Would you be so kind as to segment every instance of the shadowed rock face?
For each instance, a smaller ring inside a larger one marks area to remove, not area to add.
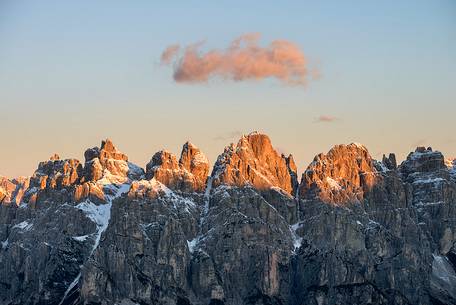
[[[238,186],[244,186],[248,184],[259,190],[267,190],[273,187],[277,187],[289,194],[295,194],[294,176],[296,175],[294,162],[291,157],[288,159],[279,155],[272,145],[268,136],[261,134],[255,132],[241,138],[237,144],[226,147],[224,153],[219,156],[213,170],[214,184],[215,186],[223,184]]]
[[[0,304],[88,304],[93,305],[126,304],[200,305],[213,304],[237,305],[252,304],[302,305],[371,304],[456,304],[456,171],[453,161],[446,161],[441,153],[420,147],[398,166],[394,155],[385,156],[381,162],[373,160],[365,147],[359,144],[337,145],[326,154],[319,154],[304,172],[298,190],[297,171],[292,156],[278,155],[266,135],[254,133],[242,137],[236,145],[229,146],[219,157],[208,180],[209,164],[201,151],[189,142],[184,145],[179,159],[167,151],[156,152],[144,171],[135,165],[108,140],[102,142],[101,147],[86,150],[84,165],[73,159],[63,160],[56,156],[41,164],[30,180],[0,179],[0,263]],[[19,189],[26,195],[19,197]]]

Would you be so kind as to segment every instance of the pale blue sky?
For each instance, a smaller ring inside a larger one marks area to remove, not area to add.
[[[143,167],[157,149],[165,148],[177,154],[184,141],[190,140],[202,148],[212,162],[228,143],[234,140],[233,134],[255,130],[265,131],[280,150],[294,155],[301,171],[317,153],[327,151],[332,145],[354,141],[364,143],[376,158],[392,150],[402,158],[417,145],[431,145],[449,156],[456,156],[456,95],[454,87],[456,77],[456,1],[326,1],[320,4],[313,1],[202,1],[171,2],[143,1],[48,1],[0,0],[0,119],[4,126],[0,154],[0,174],[11,176],[31,174],[39,161],[58,151],[62,157],[82,158],[84,148],[98,145],[102,138],[109,137],[134,161]],[[306,89],[284,86],[273,80],[238,82],[217,80],[204,84],[177,84],[172,80],[172,70],[159,64],[160,53],[169,45],[176,43],[186,45],[205,39],[205,48],[225,48],[235,37],[248,32],[261,32],[264,45],[275,39],[286,39],[298,45],[311,62],[318,63],[322,73],[321,80],[310,82]],[[330,123],[316,123],[314,119],[321,115],[335,116],[340,119]]]

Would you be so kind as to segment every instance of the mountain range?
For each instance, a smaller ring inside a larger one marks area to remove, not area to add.
[[[102,146],[86,149],[83,163],[75,159],[61,159],[57,154],[40,163],[32,176],[12,179],[0,176],[0,304],[103,305],[161,304],[166,305],[239,305],[414,304],[456,304],[456,160],[448,160],[438,151],[420,146],[398,165],[394,153],[375,161],[362,144],[335,145],[327,154],[318,154],[299,178],[293,157],[277,153],[267,135],[254,132],[240,138],[238,142],[227,146],[211,168],[208,160],[199,148],[188,142],[184,144],[179,158],[165,150],[155,153],[145,168],[135,165],[108,139],[101,142]]]

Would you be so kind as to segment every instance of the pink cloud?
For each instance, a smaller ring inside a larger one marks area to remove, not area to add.
[[[327,115],[320,115],[317,119],[316,117],[316,122],[324,122],[326,123],[333,122],[338,120],[338,118],[333,116]]]
[[[164,50],[161,56],[161,62],[165,64],[170,64],[173,59],[177,54],[180,48],[180,46],[176,44],[168,47]]]
[[[174,70],[173,78],[177,82],[196,83],[201,82],[205,82],[214,77],[219,77],[223,79],[238,81],[251,80],[258,80],[273,77],[285,84],[296,85],[305,85],[309,77],[313,76],[309,73],[308,64],[306,58],[298,46],[291,42],[284,40],[274,40],[268,45],[263,47],[259,45],[260,33],[252,33],[243,35],[237,38],[231,43],[229,47],[223,50],[211,50],[204,52],[200,50],[203,43],[194,44],[185,48],[181,54],[177,54],[180,47],[172,46],[168,47],[163,53],[161,58],[162,63],[167,64],[173,64]]]

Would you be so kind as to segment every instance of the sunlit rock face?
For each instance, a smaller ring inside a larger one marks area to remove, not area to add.
[[[5,177],[0,177],[0,204],[20,204],[24,195],[25,191],[29,188],[30,177],[20,177],[12,179],[9,179]]]
[[[373,159],[362,144],[336,145],[326,154],[318,154],[298,182],[296,166],[292,156],[279,155],[266,135],[253,132],[224,149],[210,173],[209,161],[196,146],[188,142],[184,144],[179,158],[164,150],[154,154],[145,171],[132,163],[110,140],[102,141],[101,146],[85,150],[85,163],[55,155],[40,164],[31,178],[0,180],[0,304],[85,304],[90,305],[126,304],[195,305],[217,304],[232,305],[373,304],[426,305],[455,304],[456,262],[456,169],[454,160],[446,160],[440,152],[427,148],[418,148],[399,165],[394,154],[386,154],[380,162]]]
[[[128,161],[128,157],[117,149],[114,145],[111,140],[107,139],[102,142],[100,148],[96,147],[86,150],[84,154],[85,158],[85,181],[96,181],[105,178],[110,182],[117,183],[122,183],[131,180],[137,180],[141,178],[144,173],[142,169]]]
[[[76,159],[70,159],[62,160],[56,155],[54,155],[47,161],[40,162],[37,169],[30,179],[30,185],[24,196],[24,200],[32,204],[38,204],[46,201],[61,202],[70,201],[73,196],[74,186],[80,183],[80,180],[83,175],[83,165]]]
[[[296,185],[296,168],[292,158],[279,155],[274,149],[269,138],[265,134],[253,133],[241,138],[237,144],[228,146],[218,158],[213,170],[209,183],[208,195],[202,213],[199,232],[189,243],[189,250],[192,254],[190,278],[193,293],[188,296],[190,304],[288,304],[292,285],[291,274],[289,270],[295,248],[296,237],[289,226],[297,221],[297,205],[293,196]]]
[[[205,190],[209,169],[209,162],[205,155],[194,145],[188,142],[183,147],[179,162],[176,157],[171,153],[163,150],[156,153],[146,167],[146,178],[150,179],[154,178],[171,189],[184,192],[202,192]]]
[[[101,202],[106,200],[106,195],[113,195],[112,191],[110,186],[120,185],[135,180],[140,179],[144,174],[144,170],[128,161],[128,157],[117,149],[109,139],[102,142],[100,148],[96,147],[86,150],[84,155],[86,160],[84,164],[80,163],[78,159],[69,159],[61,160],[57,154],[53,155],[48,161],[40,162],[37,169],[30,179],[29,185],[23,195],[23,201],[33,204],[39,204],[42,202],[62,202],[81,201],[87,198],[92,200]]]
[[[223,153],[218,157],[211,174],[211,187],[215,189],[220,186],[225,186],[241,188],[244,187],[252,187],[274,208],[290,223],[296,222],[297,218],[297,205],[294,197],[297,188],[296,173],[296,168],[292,155],[287,157],[278,153],[273,147],[271,141],[267,135],[254,132],[250,134],[242,136],[236,145],[232,144],[226,147]]]
[[[341,204],[363,200],[365,192],[370,190],[376,182],[377,170],[372,159],[364,145],[356,144],[338,145],[334,147],[326,154],[318,154],[303,174],[299,188],[300,197],[310,200],[321,200],[328,203]]]
[[[181,156],[179,162],[183,168],[193,175],[194,179],[194,183],[193,183],[195,191],[202,191],[205,189],[208,176],[209,172],[209,162],[205,155],[201,152],[199,148],[187,141],[182,148]]]
[[[213,170],[213,185],[217,186],[222,184],[238,186],[244,186],[248,184],[259,190],[267,190],[274,187],[279,188],[289,194],[294,194],[296,186],[293,176],[296,175],[294,161],[278,154],[276,150],[274,149],[268,136],[255,132],[245,136],[243,136],[236,145],[227,146],[223,154],[219,156]]]
[[[130,183],[131,181],[141,179],[144,175],[144,170],[136,165],[128,161],[128,156],[118,150],[111,140],[107,139],[101,142],[100,148],[96,147],[88,149],[84,152],[85,160],[83,176],[74,191],[74,200],[79,201],[89,198],[93,200],[106,201],[106,195],[112,196],[113,194],[110,186]]]

